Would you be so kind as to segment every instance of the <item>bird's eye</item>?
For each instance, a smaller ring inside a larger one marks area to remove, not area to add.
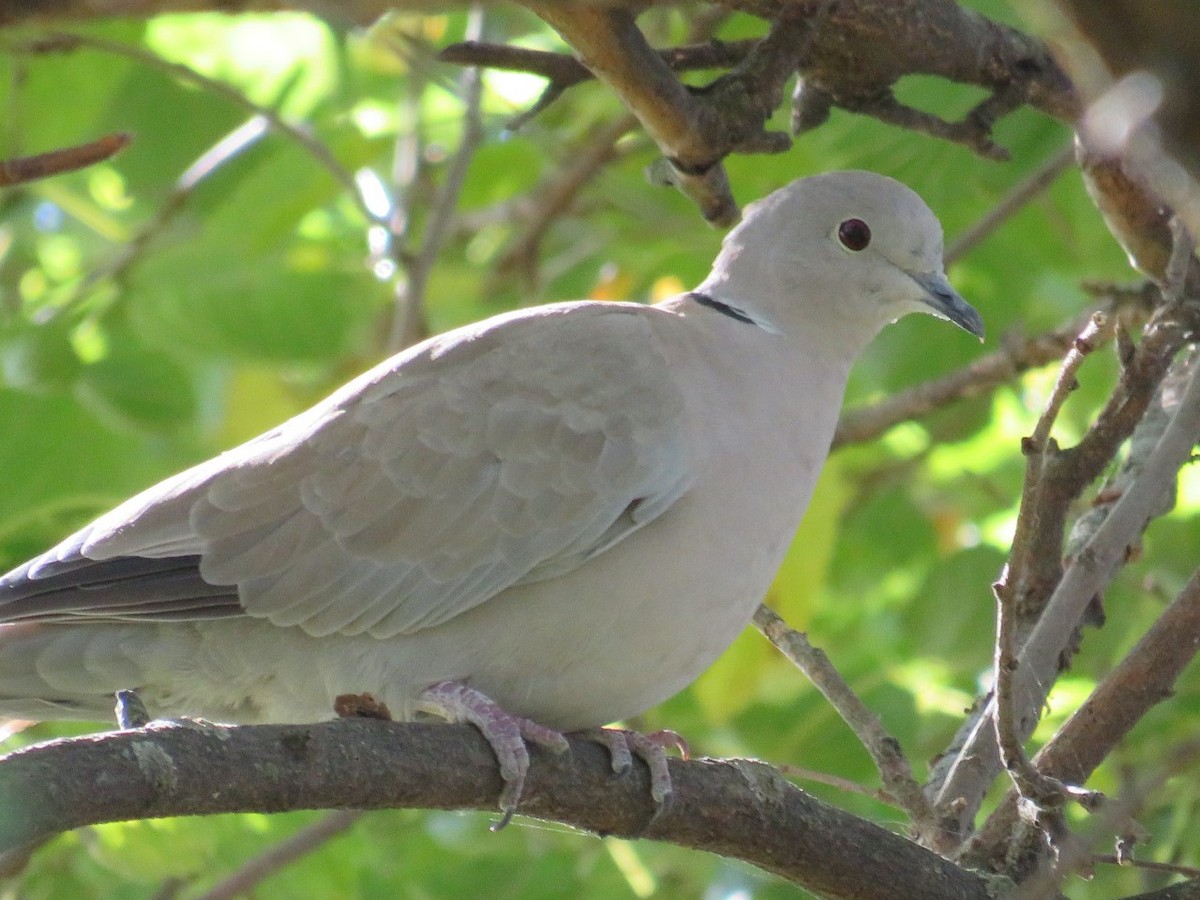
[[[837,237],[841,244],[847,249],[855,252],[863,250],[869,245],[871,238],[871,232],[869,226],[863,220],[856,218],[851,218],[842,222],[837,229]]]

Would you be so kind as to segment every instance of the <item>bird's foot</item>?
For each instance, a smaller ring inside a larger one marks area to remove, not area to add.
[[[528,719],[511,715],[480,691],[457,682],[443,681],[426,688],[419,697],[416,707],[418,712],[430,714],[455,722],[473,724],[483,735],[495,753],[505,785],[500,796],[501,820],[490,826],[494,832],[506,826],[515,812],[522,793],[530,761],[525,742],[530,741],[556,753],[569,752],[569,744],[562,734]]]
[[[613,773],[624,774],[632,767],[632,760],[635,755],[645,761],[650,771],[651,783],[651,796],[657,807],[655,818],[669,806],[673,788],[667,762],[666,749],[675,748],[685,760],[690,756],[690,749],[685,739],[674,731],[664,730],[646,734],[624,729],[598,728],[581,732],[580,736],[601,743],[609,750]]]
[[[142,728],[151,721],[151,717],[141,699],[135,690],[131,689],[115,691],[115,707],[114,711],[119,729],[124,730]]]
[[[200,717],[190,716],[174,716],[152,717],[137,691],[132,689],[125,689],[114,692],[115,700],[114,712],[119,730],[124,730],[184,727],[212,733],[225,734],[229,726],[219,724]]]

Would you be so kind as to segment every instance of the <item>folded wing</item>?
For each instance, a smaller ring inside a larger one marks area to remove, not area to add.
[[[512,586],[568,573],[663,513],[689,488],[691,476],[682,401],[646,317],[666,313],[628,304],[568,304],[520,313],[426,342],[362,376],[316,407],[261,437],[150,489],[0,581],[0,621],[81,619],[117,621],[187,619],[246,614],[318,635],[367,633],[382,638],[437,625]]]

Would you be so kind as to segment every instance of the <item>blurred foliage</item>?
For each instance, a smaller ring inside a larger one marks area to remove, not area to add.
[[[329,169],[288,136],[270,132],[209,170],[179,199],[180,177],[249,116],[228,98],[138,59],[84,48],[63,55],[16,52],[23,33],[8,33],[0,73],[0,156],[38,152],[125,130],[134,144],[111,162],[0,195],[0,565],[15,564],[142,487],[280,422],[383,355],[399,273],[368,253],[368,220]],[[809,632],[902,742],[918,769],[945,746],[990,670],[993,610],[989,588],[1006,556],[1024,464],[1018,446],[1048,390],[1048,372],[1036,372],[992,397],[965,403],[833,457],[769,600],[796,626]],[[584,83],[513,135],[505,123],[536,98],[540,81],[493,71],[485,76],[484,139],[461,192],[460,218],[432,269],[426,317],[434,332],[523,304],[586,296],[650,299],[699,281],[720,242],[681,195],[648,186],[641,173],[654,151],[639,133],[622,140],[619,155],[543,235],[535,284],[495,267],[525,226],[520,214],[620,109],[603,87]],[[342,32],[309,17],[165,16],[144,24],[110,22],[80,30],[188,66],[305,125],[349,173],[366,171],[391,184],[398,152],[420,134],[420,169],[401,200],[418,237],[461,134],[460,71],[432,62],[429,49],[463,37],[465,13],[391,17],[367,32]],[[524,820],[493,836],[483,815],[401,811],[367,816],[353,830],[259,886],[257,898],[308,896],[490,897],[795,897],[799,892],[743,865],[646,842],[607,841]],[[982,160],[962,148],[840,112],[782,156],[732,158],[728,169],[738,197],[746,203],[801,175],[837,168],[868,168],[900,178],[925,195],[953,238],[1070,138],[1062,126],[1026,109],[1001,121],[997,137],[1014,155],[1006,165]],[[758,634],[748,631],[699,683],[634,724],[682,731],[699,754],[756,756],[876,784],[868,758],[820,696]],[[152,897],[173,884],[190,896],[318,817],[299,814],[140,822],[85,830],[47,845],[0,897]],[[1081,280],[1133,280],[1072,171],[954,267],[950,276],[988,320],[990,350],[1002,336],[1054,328],[1087,306]],[[1075,670],[1051,698],[1042,740],[1147,626],[1194,566],[1200,477],[1186,472],[1179,509],[1151,530],[1144,555],[1107,594],[1108,627],[1090,634]],[[909,320],[882,335],[855,371],[848,401],[862,404],[970,361],[980,347],[929,319]],[[1170,703],[1152,713],[1093,783],[1108,790],[1194,729],[1200,686],[1190,675]],[[1145,817],[1155,859],[1197,863],[1196,781],[1181,780]],[[1067,437],[1080,433],[1111,387],[1115,367],[1099,353],[1059,426]],[[559,50],[556,38],[528,14],[493,6],[486,21],[488,38]],[[900,88],[906,101],[950,116],[967,110],[979,92],[929,79],[908,79]],[[1139,873],[1102,866],[1094,882],[1068,884],[1070,897],[1112,896],[1154,882]],[[817,784],[806,788],[873,820],[903,827],[895,810]],[[661,43],[684,36],[681,14],[655,9],[642,20]],[[761,21],[733,16],[717,32],[728,39],[762,33]],[[76,730],[37,726],[9,746]],[[982,12],[1014,21],[1000,0],[980,1]]]

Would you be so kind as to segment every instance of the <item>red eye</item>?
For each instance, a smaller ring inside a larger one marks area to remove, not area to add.
[[[871,232],[869,226],[859,218],[852,218],[844,221],[838,226],[837,235],[839,240],[843,246],[852,251],[861,251],[869,245],[871,238]]]

